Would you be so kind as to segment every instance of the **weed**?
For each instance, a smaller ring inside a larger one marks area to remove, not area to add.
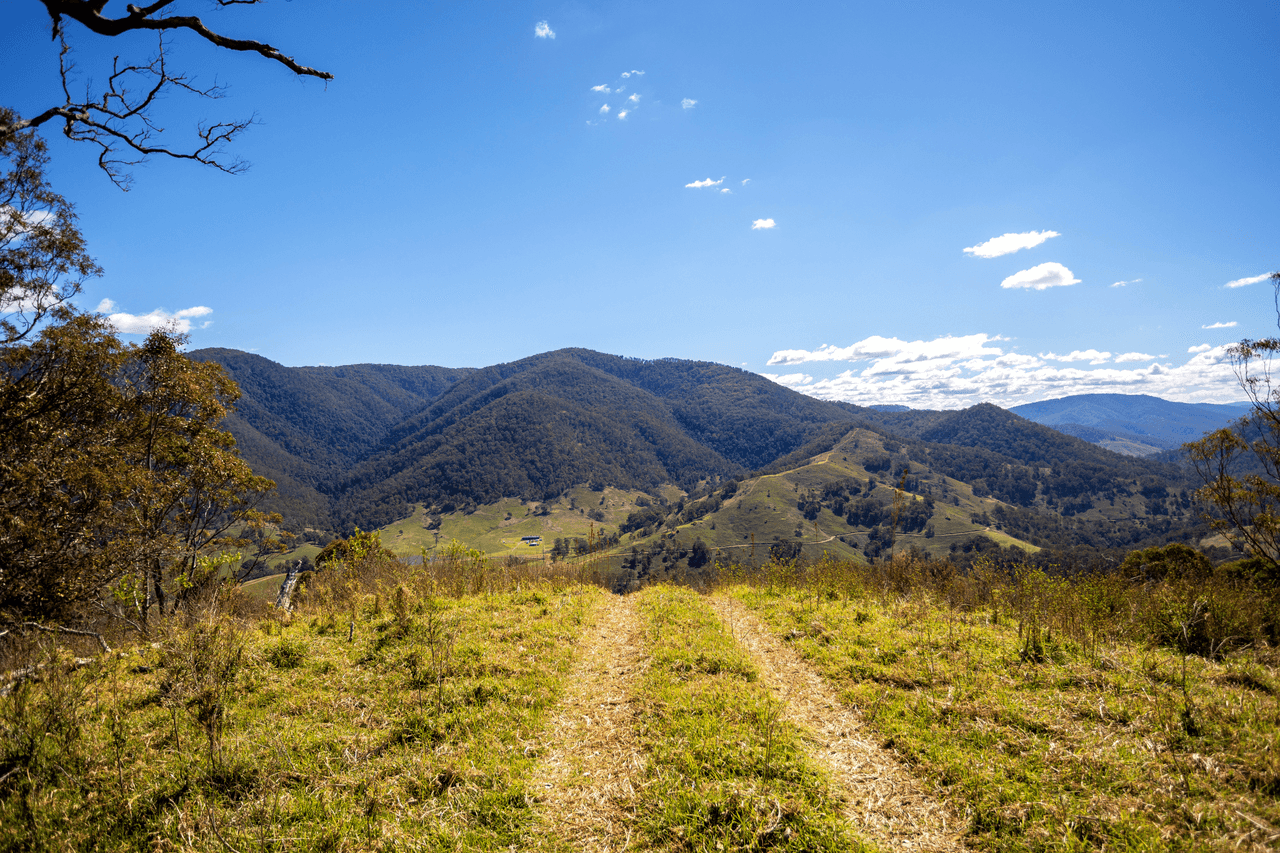
[[[292,669],[298,667],[304,662],[306,655],[306,646],[301,640],[294,638],[283,638],[266,648],[265,653],[266,660],[277,669]]]

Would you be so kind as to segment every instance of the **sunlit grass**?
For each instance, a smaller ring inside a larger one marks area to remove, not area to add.
[[[639,815],[643,849],[702,850],[856,850],[869,848],[850,836],[839,815],[839,803],[831,796],[829,782],[807,758],[799,732],[781,717],[781,707],[760,684],[755,667],[699,595],[685,588],[660,586],[644,590],[641,603],[652,645],[652,660],[642,685],[645,705],[641,735],[650,762],[635,811]]]
[[[1141,644],[1104,639],[1088,644],[1010,617],[1010,608],[950,609],[919,586],[907,594],[859,593],[856,586],[736,587],[731,592],[757,612],[842,691],[842,700],[861,711],[886,747],[896,750],[970,819],[967,843],[982,850],[1201,850],[1264,849],[1269,827],[1280,827],[1280,682],[1272,660],[1247,649],[1215,661]]]
[[[228,649],[201,648],[190,629],[175,625],[159,646],[71,671],[56,666],[41,683],[27,683],[0,701],[6,748],[0,786],[0,849],[60,850],[181,848],[255,850],[439,849],[503,850],[522,845],[532,821],[524,785],[538,758],[537,739],[560,692],[585,612],[601,593],[593,587],[544,587],[520,592],[446,599],[400,592],[356,597],[354,614],[316,609],[285,624],[269,619],[252,626],[223,617],[216,624],[235,638],[236,662],[226,670],[226,694],[216,751],[211,746],[199,698],[229,658]]]

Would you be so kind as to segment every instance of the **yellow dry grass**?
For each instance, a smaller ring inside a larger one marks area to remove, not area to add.
[[[636,685],[646,663],[643,625],[633,596],[607,596],[595,610],[593,622],[583,633],[578,659],[568,677],[567,690],[549,728],[547,754],[529,786],[537,802],[541,829],[534,840],[535,849],[618,851],[628,848],[634,817],[628,810],[645,763],[637,737],[636,716],[638,712]]]

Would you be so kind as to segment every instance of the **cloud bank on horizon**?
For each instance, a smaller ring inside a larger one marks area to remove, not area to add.
[[[1242,398],[1228,352],[1230,345],[1214,346],[1204,344],[1188,348],[1189,359],[1181,365],[1166,361],[1167,357],[1135,352],[1119,354],[1091,349],[1060,355],[1048,352],[1033,356],[1009,350],[1006,337],[978,333],[961,336],[946,335],[930,340],[905,341],[894,337],[872,336],[844,347],[825,344],[814,350],[792,349],[775,351],[767,365],[785,367],[822,362],[866,363],[864,367],[847,369],[832,378],[818,378],[808,373],[763,373],[768,379],[813,397],[864,405],[896,404],[925,409],[957,409],[988,401],[1006,407],[1040,400],[1089,393],[1147,394],[1181,402],[1234,402]],[[1101,367],[1097,365],[1145,362],[1145,367]],[[1092,369],[1064,365],[1087,361]]]

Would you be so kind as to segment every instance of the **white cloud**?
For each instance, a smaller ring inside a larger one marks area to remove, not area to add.
[[[629,113],[629,110],[623,110],[618,111],[617,118],[624,121]]]
[[[980,333],[961,337],[945,336],[929,341],[920,340],[908,342],[895,338],[872,336],[843,348],[823,344],[815,351],[797,350],[782,350],[774,353],[767,364],[797,364],[806,362],[880,360],[889,359],[899,363],[918,362],[942,359],[969,359],[1002,354],[1002,349],[988,345],[999,339]]]
[[[627,78],[633,75],[636,76],[644,76],[645,71],[639,70],[632,70],[628,72],[622,72],[620,76],[623,78]]]
[[[1004,406],[1083,393],[1143,393],[1187,402],[1226,402],[1239,400],[1242,395],[1224,348],[1194,347],[1185,364],[1153,363],[1135,368],[1051,366],[1039,357],[1004,351],[994,344],[1006,339],[982,334],[909,342],[874,335],[847,347],[822,346],[815,350],[778,350],[769,361],[770,366],[822,361],[870,362],[825,379],[806,374],[765,375],[779,383],[820,399],[841,400],[866,405],[886,403],[909,405],[915,408],[953,409],[990,401]],[[1126,353],[1116,360],[1128,360],[1144,354]]]
[[[709,178],[702,180],[696,180],[693,182],[685,185],[686,188],[702,188],[716,186],[720,185],[724,179],[723,177],[718,180],[713,180]]]
[[[1269,273],[1235,280],[1229,282],[1224,285],[1225,288],[1233,289],[1250,285],[1263,281],[1271,277]]]
[[[32,290],[19,288],[0,294],[0,315],[7,314],[23,314],[34,311],[38,311],[57,303],[56,298],[49,297],[43,300]]]
[[[1119,287],[1123,287],[1129,284],[1134,283],[1139,283],[1143,281],[1142,277],[1134,280],[1120,281],[1114,282],[1110,287],[1114,288]]]
[[[689,98],[684,98],[681,102],[682,109],[688,110],[694,107],[698,102],[697,100]]]
[[[1068,286],[1079,282],[1067,267],[1055,262],[1047,262],[1017,273],[1004,279],[1001,284],[1002,288],[1010,289],[1017,288],[1028,288],[1036,290],[1043,290],[1057,286]]]
[[[1201,328],[1206,330],[1211,329],[1230,328],[1238,325],[1238,321],[1230,321],[1226,322],[1217,322],[1207,325],[1202,325]]]
[[[198,306],[171,313],[161,309],[156,309],[145,315],[135,315],[123,312],[114,312],[116,305],[111,299],[103,299],[96,308],[97,313],[105,313],[110,324],[121,334],[147,334],[156,329],[170,328],[179,333],[187,333],[191,331],[193,318],[206,316],[212,313],[214,309],[204,306]],[[207,328],[213,321],[206,321],[199,328]]]
[[[1067,362],[1088,361],[1092,364],[1101,364],[1111,359],[1112,353],[1108,352],[1101,352],[1095,349],[1089,349],[1083,351],[1077,350],[1065,355],[1058,355],[1051,352],[1040,354],[1040,358],[1050,361]]]
[[[719,190],[723,194],[732,194],[732,190],[728,188],[723,188]]]
[[[1187,351],[1189,353],[1199,353],[1206,352],[1212,349],[1212,346],[1206,343],[1200,345],[1189,347]]]
[[[556,39],[556,34],[550,27],[547,21],[544,20],[539,22],[535,26],[535,37],[540,38],[544,38]]]
[[[775,382],[792,387],[809,384],[813,381],[813,377],[807,374],[799,373],[780,375],[764,373],[763,376],[770,379]]]
[[[767,218],[763,219],[758,219],[753,221],[752,226],[752,230],[771,229],[775,227],[776,225],[775,221],[771,218]]]
[[[964,248],[964,252],[976,257],[987,258],[992,258],[1035,247],[1053,237],[1060,236],[1058,232],[1046,230],[1020,233],[1009,233],[990,239],[985,242],[972,247]]]
[[[602,105],[599,111],[599,113],[603,115],[607,115],[610,111],[610,107],[607,103]]]
[[[633,94],[629,96],[628,100],[633,103],[637,103],[640,99],[640,94]]]
[[[741,184],[741,185],[745,186],[746,184],[750,182],[751,178],[746,178],[748,179],[742,179]]]
[[[604,84],[600,85],[591,87],[591,91],[605,93],[611,93],[612,91],[607,85]]]
[[[1158,356],[1137,352],[1131,352],[1118,355],[1114,359],[1116,363],[1142,362],[1155,360]]]

